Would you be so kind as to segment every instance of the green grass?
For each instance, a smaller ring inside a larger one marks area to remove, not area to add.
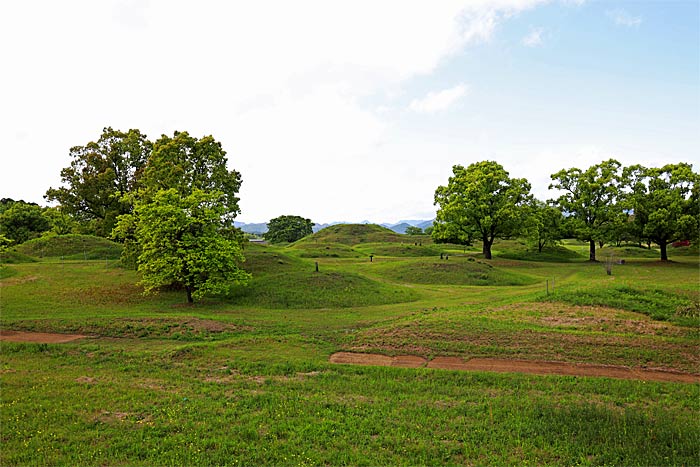
[[[360,252],[355,250],[347,245],[339,243],[317,243],[304,242],[289,246],[290,253],[295,254],[302,258],[357,258],[364,255]]]
[[[297,244],[314,243],[339,243],[352,246],[363,243],[380,242],[391,242],[412,241],[413,237],[398,234],[382,226],[371,224],[340,224],[327,227],[297,242]]]
[[[692,327],[700,327],[700,302],[697,297],[692,297],[676,294],[658,289],[634,287],[626,285],[617,285],[606,288],[591,288],[569,289],[554,293],[548,297],[549,300],[560,301],[577,305],[599,305],[633,311],[649,315],[652,319],[670,321]]]
[[[70,234],[66,235],[42,237],[30,240],[15,247],[16,252],[26,255],[40,258],[47,257],[61,257],[64,259],[80,259],[84,260],[103,259],[119,259],[122,249],[120,245],[103,238],[87,235]]]
[[[514,243],[502,242],[497,258],[488,262],[455,246],[448,260],[405,253],[404,247],[418,247],[397,234],[386,243],[371,237],[388,233],[367,227],[339,229],[348,242],[303,242],[287,247],[247,245],[245,268],[253,273],[253,282],[230,297],[212,297],[188,307],[183,292],[169,291],[144,297],[135,271],[118,268],[119,261],[61,260],[56,256],[0,268],[0,329],[86,334],[90,338],[65,344],[29,344],[0,342],[0,465],[700,465],[699,385],[596,378],[459,372],[445,370],[359,367],[328,364],[329,355],[339,350],[427,356],[490,357],[659,368],[700,374],[698,324],[692,307],[698,298],[698,258],[689,256],[664,264],[652,258],[632,258],[608,276],[603,265],[579,261],[535,261],[502,256],[518,249]],[[329,245],[328,251],[358,251],[362,255],[303,257]],[[383,248],[386,253],[368,261],[366,248]]]
[[[513,272],[500,267],[495,267],[491,264],[483,260],[476,260],[471,257],[462,257],[452,256],[448,259],[410,260],[397,262],[377,263],[376,268],[380,270],[383,276],[395,281],[416,284],[461,285],[488,286],[511,286],[532,284],[540,280],[520,272]]]

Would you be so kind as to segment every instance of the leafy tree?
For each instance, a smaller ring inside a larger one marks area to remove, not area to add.
[[[227,292],[233,284],[245,283],[250,276],[238,266],[244,261],[240,241],[226,234],[227,196],[217,191],[206,191],[196,188],[184,197],[174,188],[155,192],[151,200],[137,202],[134,216],[138,219],[135,234],[141,249],[138,259],[138,270],[142,275],[142,283],[147,293],[163,286],[181,286],[186,290],[188,304],[208,293],[219,294]]]
[[[620,163],[612,158],[591,167],[584,171],[576,168],[560,171],[550,176],[555,183],[550,184],[549,189],[556,188],[564,192],[557,200],[559,206],[568,218],[577,238],[589,242],[589,261],[596,261],[596,242],[606,240],[609,227],[620,219],[619,215],[622,209],[622,205],[618,204],[620,193]]]
[[[0,234],[18,244],[39,236],[50,228],[49,221],[44,217],[42,208],[36,204],[22,201],[17,201],[10,204],[0,214]]]
[[[564,218],[560,210],[556,207],[539,200],[534,199],[531,204],[531,214],[528,220],[528,239],[537,249],[541,253],[545,246],[554,246],[562,237],[562,225]]]
[[[521,232],[528,213],[527,205],[530,198],[530,184],[524,179],[511,178],[501,165],[492,161],[482,161],[471,165],[466,168],[460,165],[453,166],[453,176],[449,178],[447,186],[438,186],[435,195],[435,204],[440,206],[436,218],[436,223],[433,236],[448,234],[467,239],[473,234],[481,238],[483,245],[483,253],[486,259],[492,259],[491,246],[496,238],[508,238]]]
[[[4,253],[9,247],[12,243],[12,240],[8,238],[1,234],[0,235],[0,253]]]
[[[700,236],[700,175],[692,171],[692,165],[685,163],[669,164],[660,168],[647,168],[637,165],[625,169],[625,174],[629,176],[627,185],[626,202],[634,214],[634,230],[642,238],[647,238],[659,245],[661,260],[668,261],[667,245],[677,240],[696,239]]]
[[[139,130],[134,129],[124,132],[109,127],[104,129],[99,139],[84,146],[76,146],[70,149],[72,164],[61,171],[62,182],[65,186],[57,188],[49,188],[44,197],[50,201],[57,201],[65,212],[79,221],[91,226],[94,234],[108,236],[116,222],[118,216],[132,211],[133,207],[125,195],[134,191],[138,186],[138,181],[142,170],[151,151],[152,145]]]
[[[223,216],[231,222],[240,211],[237,194],[241,184],[240,174],[234,170],[228,170],[226,154],[221,145],[211,135],[199,139],[192,137],[186,132],[175,132],[173,138],[164,135],[154,143],[152,154],[145,168],[142,183],[143,189],[139,196],[145,199],[151,199],[159,190],[175,188],[183,197],[192,193],[197,189],[205,191],[217,191],[222,194],[221,203],[226,209]]]
[[[290,242],[294,242],[304,237],[313,233],[313,227],[315,224],[310,220],[299,216],[285,215],[270,220],[268,223],[268,231],[262,236],[267,240],[273,243]]]
[[[47,220],[49,224],[49,228],[52,233],[58,235],[64,235],[72,233],[75,226],[75,222],[72,217],[63,211],[60,206],[58,207],[48,207],[43,210],[43,215]]]
[[[406,236],[407,235],[424,235],[424,231],[420,227],[414,226],[408,226],[405,231]]]

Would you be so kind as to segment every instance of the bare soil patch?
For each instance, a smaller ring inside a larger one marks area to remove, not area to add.
[[[48,333],[38,332],[13,331],[5,330],[0,330],[0,341],[37,343],[65,343],[89,337],[85,335]]]
[[[587,376],[650,381],[696,383],[700,383],[700,375],[685,373],[677,371],[660,369],[632,368],[618,366],[577,363],[477,358],[466,360],[456,357],[437,357],[429,361],[423,358],[415,356],[388,356],[380,354],[367,354],[348,352],[338,352],[330,356],[330,363],[376,366],[389,366],[411,368],[423,367],[450,370],[524,373],[542,375]]]

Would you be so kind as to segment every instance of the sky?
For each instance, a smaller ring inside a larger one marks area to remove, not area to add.
[[[45,204],[43,193],[61,184],[60,170],[70,164],[69,148],[97,140],[105,126],[123,130],[138,128],[152,140],[184,130],[195,136],[213,135],[227,152],[228,165],[242,174],[240,222],[264,222],[280,215],[299,215],[317,222],[394,222],[404,219],[433,219],[436,208],[432,203],[436,187],[446,185],[454,166],[495,159],[514,177],[529,179],[534,195],[543,200],[552,198],[550,175],[564,168],[585,168],[609,158],[652,166],[688,161],[700,170],[700,5],[699,1],[471,0],[411,1],[270,1],[258,2],[199,0],[53,1],[0,1],[0,196]]]

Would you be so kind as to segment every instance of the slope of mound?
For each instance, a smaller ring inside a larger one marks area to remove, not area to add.
[[[377,256],[402,257],[423,257],[428,256],[439,257],[441,253],[446,251],[444,247],[440,245],[430,244],[422,244],[422,242],[385,243],[376,243],[372,242],[355,247],[366,256],[370,254]]]
[[[17,246],[15,249],[18,253],[36,257],[62,257],[66,259],[118,259],[121,254],[122,246],[104,238],[87,235],[68,234],[70,235],[64,235],[36,238]]]
[[[268,308],[316,309],[323,308],[339,308],[407,302],[417,300],[417,294],[410,289],[380,283],[357,274],[335,271],[314,272],[313,267],[302,270],[295,270],[282,273],[253,276],[251,281],[246,287],[236,287],[232,299],[238,305]]]
[[[298,256],[302,258],[356,258],[364,255],[346,244],[338,243],[321,243],[304,242],[304,243],[293,244],[289,248],[295,251]]]
[[[382,226],[371,224],[339,224],[324,228],[318,232],[299,241],[297,244],[314,243],[339,243],[347,245],[355,245],[364,243],[379,242],[401,242],[404,237]]]
[[[473,258],[452,258],[448,260],[431,260],[423,259],[377,264],[377,269],[386,278],[401,282],[420,284],[470,285],[485,286],[502,286],[525,285],[536,283],[538,279],[525,275],[497,268],[487,263],[473,260]]]

